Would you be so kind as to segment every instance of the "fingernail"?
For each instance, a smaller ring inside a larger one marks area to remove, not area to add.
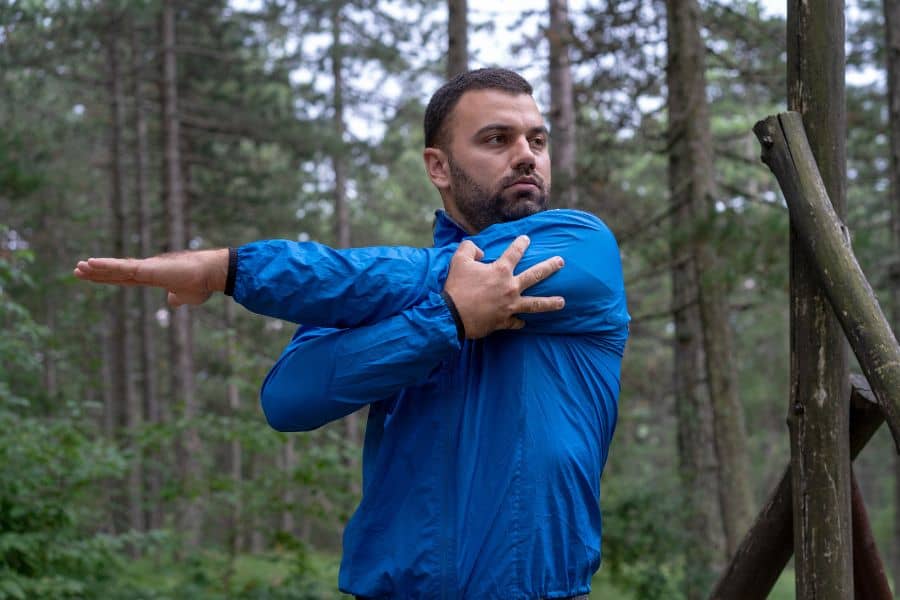
[[[565,260],[560,257],[558,257],[556,262],[558,267],[563,267],[565,264]]]
[[[561,309],[562,307],[563,309],[565,305],[565,301],[564,298],[559,298],[557,301],[557,307]]]
[[[523,242],[530,243],[530,239],[527,235],[523,235],[519,237]]]

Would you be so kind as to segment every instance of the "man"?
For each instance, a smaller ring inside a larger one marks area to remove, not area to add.
[[[386,247],[336,251],[316,243],[260,242],[238,248],[134,260],[94,259],[77,264],[76,276],[94,281],[158,285],[169,289],[172,304],[203,302],[213,291],[224,291],[253,311],[303,324],[262,384],[261,401],[270,425],[284,431],[309,430],[368,405],[361,503],[345,530],[340,589],[363,598],[582,598],[600,561],[600,477],[616,422],[620,366],[628,322],[618,250],[610,232],[596,217],[576,211],[547,211],[550,177],[547,132],[526,81],[508,70],[484,69],[457,76],[434,94],[426,112],[425,167],[446,208],[436,216],[433,249]]]

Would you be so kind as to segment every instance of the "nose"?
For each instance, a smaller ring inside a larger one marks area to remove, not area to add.
[[[530,172],[534,170],[536,166],[536,157],[530,142],[527,136],[523,135],[518,138],[516,142],[512,147],[513,154],[512,157],[512,168],[517,171]]]

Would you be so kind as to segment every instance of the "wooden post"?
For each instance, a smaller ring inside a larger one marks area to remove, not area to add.
[[[798,600],[845,600],[853,596],[851,519],[850,512],[850,464],[848,444],[849,389],[847,343],[816,279],[810,259],[802,249],[793,222],[790,239],[791,394],[788,412],[793,469],[796,594]],[[824,185],[839,217],[846,213],[846,133],[844,0],[787,0],[787,109],[799,112],[808,131],[812,155],[821,170]]]
[[[759,514],[750,530],[744,537],[736,553],[714,588],[709,600],[765,600],[793,553],[792,473],[790,463],[773,493]],[[850,376],[852,387],[849,440],[851,457],[855,458],[875,433],[883,421],[882,412],[866,381],[861,376]]]
[[[900,447],[900,348],[871,288],[853,254],[845,227],[832,208],[807,142],[800,116],[795,113],[783,113],[757,123],[754,130],[763,147],[763,160],[776,175],[788,204],[791,221],[798,239],[811,259],[809,263],[840,321],[860,364],[883,411],[899,451]]]

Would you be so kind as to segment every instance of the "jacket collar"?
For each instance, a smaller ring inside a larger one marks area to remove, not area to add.
[[[434,247],[440,247],[459,242],[467,235],[460,225],[455,222],[444,210],[440,209],[435,212],[435,218],[433,228]]]

